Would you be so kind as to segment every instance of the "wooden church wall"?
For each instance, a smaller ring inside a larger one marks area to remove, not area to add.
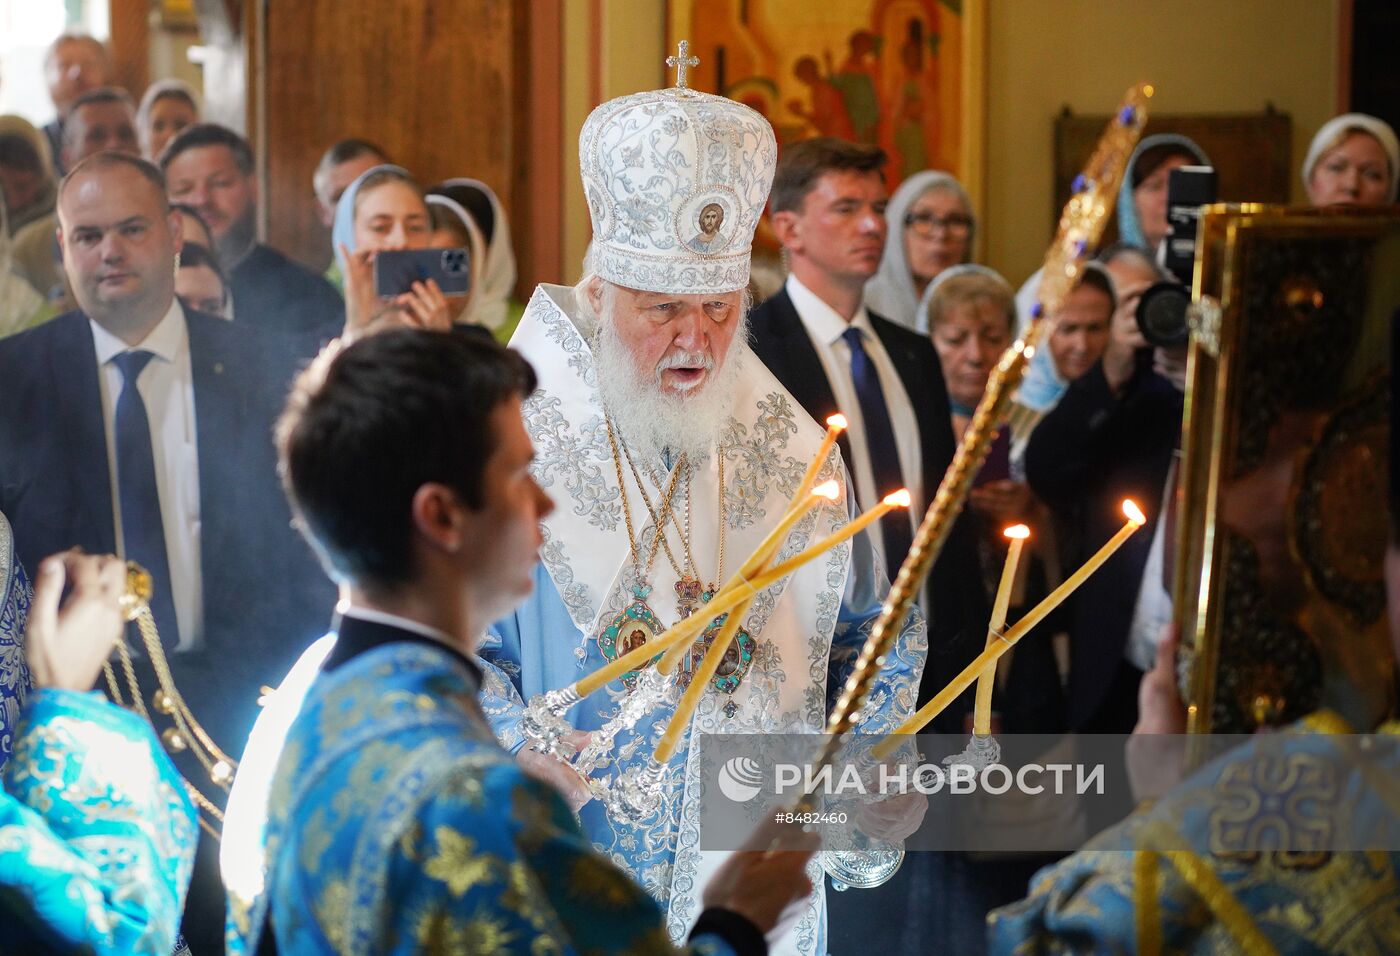
[[[316,216],[311,180],[319,156],[335,140],[355,136],[375,141],[426,185],[454,176],[473,176],[489,184],[500,195],[514,230],[522,287],[539,280],[558,281],[559,254],[559,8],[562,0],[529,3],[482,0],[299,0],[267,3],[244,17],[251,72],[247,127],[262,162],[266,238],[270,244],[318,270],[330,261],[329,235]]]

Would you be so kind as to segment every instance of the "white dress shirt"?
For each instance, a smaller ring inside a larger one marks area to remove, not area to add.
[[[854,461],[850,463],[856,488],[856,496],[862,512],[874,507],[883,496],[897,489],[876,487],[860,405],[851,373],[851,351],[843,335],[850,326],[858,328],[863,332],[862,344],[877,372],[893,430],[904,484],[913,497],[914,507],[907,510],[912,534],[922,516],[922,453],[918,423],[907,393],[862,304],[849,323],[791,273],[785,287],[816,351],[839,409],[849,422],[848,439]],[[877,521],[868,531],[884,554],[883,531]]]
[[[182,308],[175,299],[161,321],[139,345],[132,347],[90,319],[97,364],[115,531],[119,554],[124,552],[114,430],[116,405],[123,386],[123,374],[111,359],[124,352],[139,348],[154,354],[136,381],[151,426],[153,458],[170,573],[173,603],[180,635],[177,651],[193,648],[202,637],[203,603],[200,555],[200,497],[194,391],[188,332]]]

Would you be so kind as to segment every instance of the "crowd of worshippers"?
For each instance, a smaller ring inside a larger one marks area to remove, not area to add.
[[[0,795],[0,832],[28,828],[30,836],[0,841],[0,943],[100,952],[168,952],[176,940],[196,956],[225,951],[225,903],[216,844],[198,828],[176,772],[201,776],[187,753],[172,766],[144,722],[85,693],[120,635],[121,554],[151,573],[151,608],[175,681],[214,738],[239,751],[258,718],[258,704],[350,602],[377,609],[342,632],[326,671],[349,673],[348,629],[367,644],[440,640],[443,634],[473,636],[512,612],[528,590],[549,499],[531,477],[520,403],[533,393],[535,372],[506,343],[523,313],[506,210],[488,185],[467,175],[427,187],[373,143],[374,129],[329,145],[307,191],[332,242],[321,274],[257,240],[259,181],[253,150],[236,131],[201,120],[198,94],[179,81],[161,80],[136,96],[111,84],[111,64],[101,43],[73,34],[48,49],[46,78],[58,117],[40,131],[18,116],[0,116],[0,763],[14,750]],[[917,702],[924,703],[979,652],[1007,546],[1002,529],[1017,522],[1035,529],[1012,596],[1012,620],[1075,569],[1121,525],[1118,502],[1135,499],[1149,517],[1143,532],[1017,647],[993,692],[996,732],[1156,732],[1184,728],[1167,625],[1171,523],[1163,519],[1174,486],[1186,382],[1185,348],[1152,347],[1139,330],[1135,310],[1145,289],[1172,278],[1160,265],[1170,170],[1211,160],[1193,141],[1173,133],[1145,137],[1130,158],[1117,209],[1116,238],[1104,244],[1040,349],[918,605],[927,624],[928,654],[915,669]],[[839,444],[856,509],[907,487],[916,503],[871,527],[870,541],[881,594],[906,553],[999,357],[1027,325],[1040,278],[1008,279],[973,260],[979,219],[953,175],[929,169],[909,176],[890,194],[881,149],[829,137],[787,144],[777,158],[764,224],[782,250],[782,270],[745,264],[746,346],[815,422],[841,412],[850,423]],[[454,747],[489,768],[484,780],[463,781],[437,816],[438,830],[404,837],[395,859],[436,874],[385,921],[429,950],[524,950],[546,938],[562,950],[647,948],[666,942],[655,901],[596,853],[570,813],[589,798],[586,786],[528,753],[517,762],[497,747],[480,709],[467,707]],[[712,877],[689,920],[689,942],[707,952],[764,952],[764,938],[807,893],[812,846],[786,831],[757,830],[751,846],[779,852],[738,854]],[[913,933],[954,941],[961,952],[985,947],[985,912],[1023,898],[1033,866],[986,867],[943,853],[942,872],[972,893],[871,927],[847,893],[831,902],[826,943],[834,953],[882,940],[901,949]],[[1400,146],[1384,122],[1362,114],[1342,114],[1313,138],[1300,173],[1312,205],[1379,205],[1396,201]],[[384,902],[343,880],[298,913],[234,910],[227,941],[234,951],[358,951]],[[376,294],[372,265],[379,252],[462,247],[470,252],[470,293],[447,297],[431,279],[391,298]],[[697,256],[748,245],[734,210],[714,201],[695,212]],[[484,678],[472,645],[443,694],[491,697],[494,679],[516,680],[520,661],[487,668]],[[118,820],[95,823],[74,801],[78,783],[109,785]],[[938,719],[937,730],[970,728],[971,694]],[[47,747],[75,757],[52,774],[35,773]],[[115,856],[96,861],[83,846],[100,832]],[[889,809],[889,834],[911,832],[906,809]]]

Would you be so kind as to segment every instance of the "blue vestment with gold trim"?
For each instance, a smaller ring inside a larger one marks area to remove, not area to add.
[[[989,952],[1012,954],[1220,953],[1381,954],[1400,951],[1400,853],[1393,852],[1400,815],[1400,768],[1393,737],[1400,724],[1383,725],[1375,739],[1353,736],[1337,716],[1323,710],[1283,733],[1259,737],[1204,766],[1157,803],[1094,838],[1083,849],[1035,875],[1028,898],[989,914]],[[1271,840],[1279,849],[1260,849]]]
[[[32,693],[23,711],[0,797],[0,953],[170,954],[192,868],[198,831],[196,814],[177,773],[145,720],[90,693],[45,689]]]
[[[453,652],[423,643],[393,642],[363,652],[330,670],[320,670],[335,641],[330,636],[309,650],[283,683],[252,734],[229,804],[221,859],[230,902],[229,953],[256,953],[269,922],[281,953],[600,953],[673,951],[656,902],[594,849],[559,795],[523,774],[492,733],[477,703],[477,679]],[[718,936],[703,935],[691,946],[708,954],[732,951]]]

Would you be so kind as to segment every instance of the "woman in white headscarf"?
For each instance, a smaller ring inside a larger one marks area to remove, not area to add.
[[[970,199],[962,185],[947,172],[925,170],[907,178],[893,194],[886,209],[888,235],[878,271],[865,286],[865,304],[870,311],[920,333],[928,333],[927,319],[919,309],[920,300],[930,283],[945,269],[969,261],[976,227]]]
[[[485,325],[476,316],[476,305],[481,299],[477,292],[486,256],[486,244],[480,229],[471,215],[461,204],[446,196],[430,193],[425,196],[432,223],[431,245],[435,248],[464,248],[470,251],[471,262],[467,295],[459,299],[449,296],[449,305],[458,306],[452,322],[459,325],[468,324]]]
[[[185,128],[199,122],[200,114],[198,100],[193,88],[179,79],[167,78],[152,83],[143,94],[137,113],[136,124],[143,157],[153,162],[157,161],[166,144]]]
[[[0,339],[38,324],[53,315],[52,309],[48,307],[39,293],[14,271],[11,252],[12,242],[7,225],[7,213],[3,190],[0,188]]]
[[[510,299],[518,276],[516,260],[511,241],[511,232],[504,208],[494,191],[480,180],[469,178],[453,178],[430,188],[429,193],[444,196],[456,202],[469,214],[480,230],[486,245],[485,258],[477,276],[479,280],[472,296],[471,321],[486,326],[498,338],[508,337],[523,310]]]
[[[22,117],[12,114],[0,115],[0,190],[6,193],[9,234],[14,235],[24,226],[53,212],[56,204],[57,184],[47,136]]]
[[[1310,201],[1315,206],[1346,204],[1369,206],[1395,202],[1400,181],[1400,148],[1395,131],[1384,121],[1366,114],[1349,113],[1335,117],[1324,124],[1313,138],[1302,167],[1302,179]]]

